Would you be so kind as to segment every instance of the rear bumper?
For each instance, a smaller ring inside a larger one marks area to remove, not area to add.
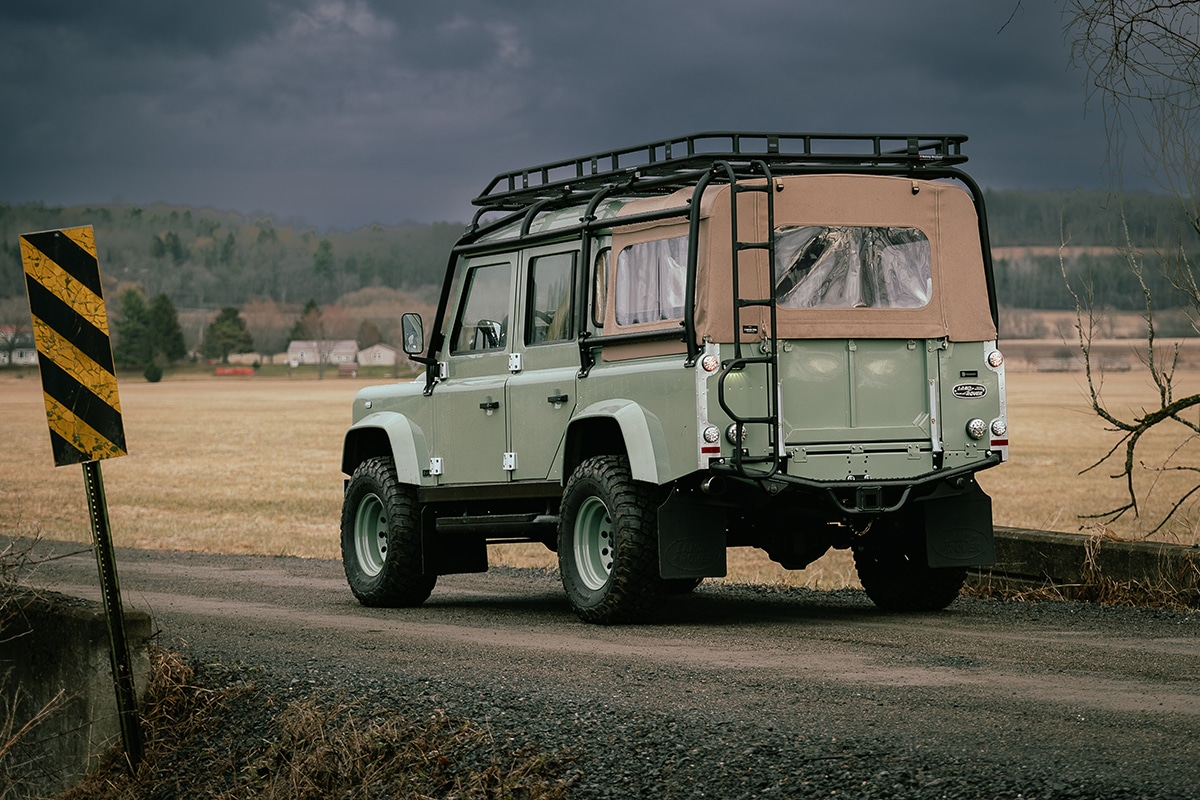
[[[1003,459],[1000,453],[992,452],[983,459],[952,468],[936,470],[916,476],[900,478],[824,481],[789,475],[781,471],[759,479],[771,493],[800,490],[805,493],[822,495],[836,508],[845,514],[856,515],[863,514],[872,515],[892,513],[901,509],[910,502],[932,496],[944,487],[952,493],[969,489],[972,484],[970,478],[974,473],[999,465]],[[710,465],[710,472],[724,476],[756,480],[753,470],[739,471],[732,463]]]

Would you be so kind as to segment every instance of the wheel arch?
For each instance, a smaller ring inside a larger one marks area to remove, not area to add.
[[[398,481],[405,484],[420,485],[423,466],[428,463],[428,450],[423,430],[404,415],[393,412],[378,412],[365,417],[353,425],[345,435],[342,454],[342,471],[349,476],[365,460],[378,456],[391,456],[394,462]]]
[[[636,480],[657,484],[666,482],[671,474],[667,439],[661,422],[655,414],[632,400],[610,400],[588,406],[575,416],[567,429],[562,477],[564,483],[583,460],[598,455],[626,455],[629,460],[631,475]]]

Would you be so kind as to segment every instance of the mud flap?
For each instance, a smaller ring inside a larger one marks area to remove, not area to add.
[[[673,491],[668,499],[658,510],[659,573],[663,579],[721,577],[726,576],[726,514],[723,508],[696,502],[680,495],[679,491]]]
[[[995,552],[991,502],[990,497],[976,484],[972,491],[956,496],[922,502],[925,520],[926,548],[929,566],[937,568],[993,565],[995,561]]]

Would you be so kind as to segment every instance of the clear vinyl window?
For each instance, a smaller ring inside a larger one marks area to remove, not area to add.
[[[617,258],[614,293],[616,323],[620,326],[682,318],[687,270],[688,238],[684,236],[635,244],[622,249]]]
[[[606,247],[596,254],[593,271],[592,322],[598,328],[602,329],[604,325],[604,318],[607,301],[609,272],[609,263],[611,248]]]
[[[840,226],[784,226],[776,229],[775,277],[778,305],[786,308],[921,308],[929,303],[932,291],[930,242],[922,231],[908,227]]]

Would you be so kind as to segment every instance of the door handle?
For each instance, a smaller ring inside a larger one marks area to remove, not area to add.
[[[479,404],[479,409],[487,411],[492,411],[498,409],[501,404],[497,401],[488,401]]]
[[[560,394],[547,397],[547,403],[557,404],[556,405],[565,403],[569,400],[568,395],[564,394]]]

